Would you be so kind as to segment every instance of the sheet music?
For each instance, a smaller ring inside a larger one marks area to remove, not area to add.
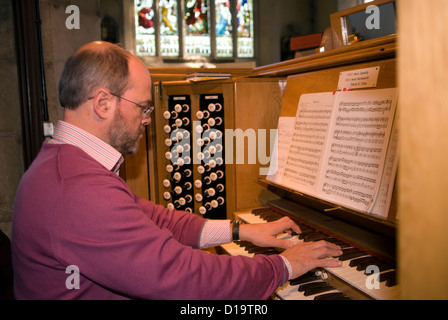
[[[304,190],[317,190],[317,183],[319,176],[319,170],[321,165],[326,143],[331,118],[333,109],[334,97],[333,93],[302,94],[298,107],[293,130],[293,133],[286,161],[283,182],[293,189]]]
[[[376,204],[375,202],[372,210],[372,214],[377,215],[383,218],[387,218],[393,194],[394,185],[398,164],[399,155],[398,154],[399,132],[399,119],[398,112],[397,110],[391,133],[391,135],[387,153],[385,161],[385,165],[377,199]]]
[[[269,170],[266,178],[267,180],[278,184],[282,184],[286,160],[292,138],[295,119],[294,117],[280,117],[278,124],[277,136],[275,142],[273,152],[271,158]]]
[[[335,115],[332,119],[328,144],[328,148],[323,161],[324,169],[321,173],[319,191],[328,200],[361,211],[371,213],[376,202],[382,178],[383,172],[396,105],[396,89],[383,89],[379,90],[337,92],[334,104]]]
[[[398,90],[393,89],[383,89],[305,94],[301,96],[291,136],[278,152],[278,159],[287,158],[283,165],[277,164],[281,170],[270,180],[297,191],[349,208],[387,218],[397,165],[398,127],[393,128]]]

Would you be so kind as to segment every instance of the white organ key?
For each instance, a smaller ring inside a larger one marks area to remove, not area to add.
[[[266,223],[267,221],[258,216],[255,215],[251,213],[243,213],[238,215],[238,218],[244,222],[249,223],[255,224],[256,223]]]
[[[236,256],[241,255],[249,257],[253,257],[255,255],[252,253],[250,253],[243,248],[237,244],[233,242],[229,243],[221,245],[231,256]]]
[[[310,295],[306,296],[304,292],[298,291],[300,285],[291,285],[289,282],[275,292],[277,295],[284,300],[313,300],[317,297],[325,294],[334,293],[340,293],[339,291],[335,289],[327,291],[323,293],[319,293],[312,295]],[[319,280],[315,281],[318,282]]]

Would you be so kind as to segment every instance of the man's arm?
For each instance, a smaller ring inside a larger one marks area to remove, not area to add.
[[[150,201],[135,196],[137,203],[145,214],[160,228],[166,229],[172,232],[177,241],[183,244],[195,248],[199,248],[199,243],[201,232],[204,228],[204,224],[207,220],[194,214],[189,213],[184,211],[170,210],[160,205],[157,205]]]
[[[253,224],[241,224],[239,227],[239,239],[241,240],[248,241],[258,246],[265,247],[276,247],[285,249],[291,247],[293,243],[287,240],[280,240],[276,238],[277,235],[284,232],[290,233],[294,232],[298,234],[302,232],[301,231],[297,224],[293,222],[290,218],[285,217],[275,221],[267,223]],[[207,220],[201,233],[200,248],[206,248],[232,242],[232,229],[230,220]]]
[[[258,246],[265,247],[274,247],[286,249],[282,254],[280,254],[289,273],[289,279],[295,278],[317,267],[339,267],[341,263],[337,260],[328,260],[322,258],[338,256],[342,253],[339,246],[323,241],[310,243],[300,243],[296,245],[292,242],[288,240],[282,240],[275,238],[278,234],[286,232],[290,233],[294,232],[300,235],[301,231],[297,224],[288,217],[285,217],[272,222],[256,224],[241,224],[239,227],[239,240],[248,241]],[[229,220],[208,220],[204,226],[200,241],[202,248],[220,245],[232,241],[232,228]]]

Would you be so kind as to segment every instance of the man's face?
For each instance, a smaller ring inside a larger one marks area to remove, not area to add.
[[[142,138],[145,129],[142,123],[142,116],[140,112],[134,117],[131,117],[121,110],[125,107],[123,107],[123,100],[121,100],[121,105],[116,111],[114,120],[109,130],[109,134],[110,144],[117,150],[124,155],[135,153],[139,150],[140,140]]]
[[[108,132],[110,144],[117,150],[124,155],[131,154],[138,151],[140,144],[140,140],[143,136],[146,125],[150,123],[150,118],[145,118],[143,114],[143,109],[136,105],[135,103],[146,106],[151,103],[152,99],[151,94],[151,81],[149,73],[146,67],[140,61],[130,60],[129,65],[131,84],[129,89],[122,94],[123,99],[117,98],[117,108],[111,125]]]

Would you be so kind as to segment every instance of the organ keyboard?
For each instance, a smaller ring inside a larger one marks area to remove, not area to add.
[[[339,245],[344,253],[338,259],[344,263],[338,268],[319,268],[295,279],[289,281],[275,292],[275,297],[286,300],[337,300],[358,299],[391,300],[399,299],[400,294],[395,267],[393,262],[373,254],[344,240],[340,237],[336,237],[327,230],[323,230],[310,225],[309,221],[304,221],[297,217],[291,216],[301,229],[301,234],[292,236],[284,234],[277,236],[295,242],[325,240]],[[221,247],[230,255],[243,255],[251,257],[257,254],[278,254],[280,250],[273,248],[261,248],[247,242],[225,244]],[[246,212],[238,213],[237,218],[245,223],[264,223],[282,218],[282,214],[271,208],[261,208]],[[371,238],[367,231],[366,238]],[[384,251],[380,247],[379,251]]]

